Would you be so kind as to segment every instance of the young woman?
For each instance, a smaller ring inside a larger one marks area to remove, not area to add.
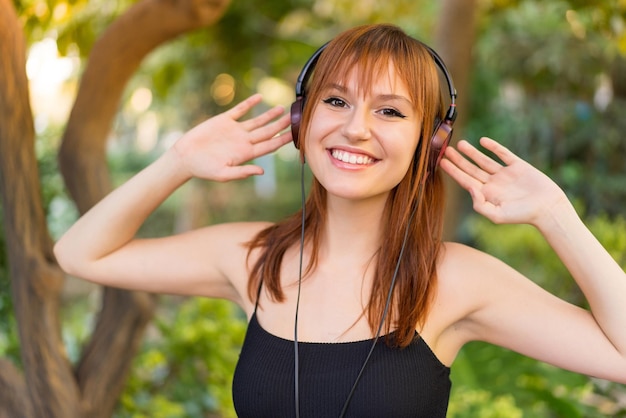
[[[497,223],[526,223],[535,226],[552,246],[583,291],[591,307],[591,313],[555,297],[497,259],[462,244],[441,241],[443,198],[441,175],[433,163],[431,138],[437,120],[449,119],[441,105],[437,64],[433,52],[392,25],[369,25],[348,30],[329,43],[319,57],[307,88],[297,143],[315,178],[304,211],[280,223],[247,222],[215,225],[174,236],[150,239],[133,238],[141,224],[172,192],[193,177],[216,181],[231,181],[263,173],[261,168],[245,163],[291,142],[290,117],[276,107],[254,118],[240,121],[262,98],[256,95],[188,131],[171,149],[83,216],[58,242],[54,251],[61,266],[69,273],[104,285],[151,292],[223,298],[236,302],[249,315],[249,327],[235,375],[233,392],[236,409],[240,417],[405,417],[445,417],[450,388],[449,369],[463,344],[480,339],[569,370],[626,384],[626,274],[585,227],[561,189],[546,176],[491,139],[482,138],[480,144],[503,162],[493,160],[463,140],[447,150],[439,166],[471,194],[475,210]]]

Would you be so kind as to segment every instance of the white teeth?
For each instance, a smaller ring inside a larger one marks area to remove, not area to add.
[[[344,162],[352,164],[363,165],[372,163],[373,159],[369,157],[361,155],[351,154],[347,152],[338,150],[332,150],[332,156],[337,159]]]

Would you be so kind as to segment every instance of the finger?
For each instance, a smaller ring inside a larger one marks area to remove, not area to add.
[[[243,127],[251,131],[265,125],[276,118],[284,113],[284,106],[276,106],[259,115],[242,123]]]
[[[251,143],[256,144],[267,140],[272,138],[290,125],[290,114],[285,114],[285,115],[273,123],[263,126],[255,130],[252,134]]]
[[[452,147],[448,147],[446,150],[446,156],[456,167],[470,176],[478,180],[479,182],[484,183],[488,180],[489,174],[473,163],[468,160],[455,149]]]
[[[265,173],[262,168],[258,166],[250,164],[244,164],[225,168],[217,175],[213,177],[214,180],[222,182],[228,182],[228,181],[244,179],[254,175],[261,175]]]
[[[261,102],[262,98],[261,94],[254,94],[236,105],[227,111],[226,113],[231,116],[233,120],[237,120],[242,117],[247,113],[255,106]]]
[[[281,134],[282,135],[275,136],[268,140],[259,143],[254,146],[254,151],[257,156],[265,155],[273,152],[284,145],[292,141],[292,136],[291,131],[288,131]]]
[[[496,172],[501,169],[502,165],[486,155],[471,144],[467,141],[463,140],[457,144],[457,149],[473,161],[481,168],[488,173],[492,174]]]
[[[464,189],[469,192],[472,200],[474,210],[478,213],[483,215],[491,219],[495,216],[496,210],[495,206],[487,200],[483,192],[483,185],[476,179],[468,175],[462,170],[457,167],[453,162],[448,159],[446,154],[446,158],[442,159],[439,166],[454,180]]]
[[[492,152],[499,158],[507,165],[510,165],[519,158],[512,152],[509,149],[492,139],[487,137],[482,137],[480,140],[480,144],[486,149]]]
[[[476,212],[490,220],[495,223],[501,223],[500,216],[500,207],[488,201],[482,197],[479,199],[473,196],[473,208]]]
[[[482,185],[482,182],[475,177],[467,174],[467,172],[463,170],[451,160],[449,158],[453,151],[446,150],[445,158],[441,159],[440,166],[443,171],[444,171],[464,189],[468,191],[473,195],[477,192]],[[452,147],[448,147],[449,150]]]

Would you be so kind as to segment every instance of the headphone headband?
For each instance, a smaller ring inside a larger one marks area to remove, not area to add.
[[[321,54],[326,48],[330,41],[328,41],[315,51],[313,55],[309,58],[303,67],[297,79],[295,87],[296,98],[304,96],[304,87],[308,81],[312,73],[311,68],[315,66]]]

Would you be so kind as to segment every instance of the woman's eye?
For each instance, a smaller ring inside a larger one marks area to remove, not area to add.
[[[397,110],[392,108],[385,108],[380,111],[381,114],[385,116],[391,117],[406,118],[406,116]]]
[[[334,107],[343,107],[347,106],[347,103],[341,99],[336,97],[331,97],[324,99],[323,102],[330,105]]]

